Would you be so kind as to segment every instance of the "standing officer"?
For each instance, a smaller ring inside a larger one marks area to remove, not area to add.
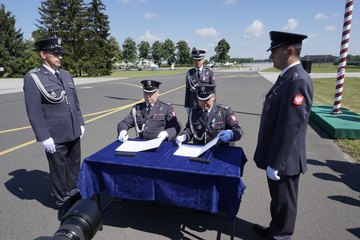
[[[25,75],[23,89],[27,114],[32,127],[38,141],[42,142],[47,156],[52,184],[53,193],[56,199],[56,203],[60,208],[66,200],[78,193],[77,186],[77,178],[79,173],[81,157],[80,140],[85,131],[84,122],[80,108],[78,98],[73,79],[69,72],[59,68],[60,67],[64,52],[59,38],[52,37],[40,40],[34,43],[39,52],[42,62],[40,68],[32,70]]]
[[[117,128],[118,132],[118,140],[122,142],[126,141],[128,138],[128,130],[133,127],[135,127],[136,134],[141,138],[147,140],[158,138],[168,139],[170,141],[174,141],[176,136],[180,132],[180,127],[172,105],[168,103],[159,100],[158,98],[160,94],[159,88],[160,82],[153,80],[144,80],[140,82],[143,86],[143,91],[145,102],[141,103],[135,105],[127,117],[119,123]]]
[[[204,50],[197,50],[194,48],[191,53],[192,55],[194,68],[191,69],[187,72],[186,77],[185,100],[184,106],[187,113],[190,109],[194,109],[198,106],[197,102],[196,93],[196,87],[206,84],[207,85],[215,85],[215,77],[213,71],[209,68],[204,67],[204,63],[205,59],[204,59],[206,51]]]
[[[270,57],[275,68],[281,70],[280,76],[274,85],[267,94],[265,100],[262,112],[257,145],[255,152],[254,159],[257,166],[262,169],[266,170],[268,185],[271,197],[270,210],[272,218],[269,227],[265,227],[255,224],[253,229],[270,239],[276,239],[289,240],[294,232],[297,210],[298,188],[300,173],[305,173],[307,169],[306,162],[306,151],[305,146],[307,126],[313,99],[313,88],[312,81],[308,73],[305,71],[300,63],[300,55],[303,39],[308,37],[304,35],[282,32],[270,31],[271,47],[267,50],[271,52]]]
[[[197,93],[198,107],[195,109],[190,110],[188,117],[188,121],[184,130],[181,135],[176,138],[176,143],[179,145],[184,142],[188,142],[192,141],[197,144],[205,144],[209,142],[218,135],[220,139],[223,143],[227,143],[231,141],[238,141],[243,134],[243,131],[239,125],[235,115],[229,106],[216,103],[215,89],[216,85],[196,86]]]

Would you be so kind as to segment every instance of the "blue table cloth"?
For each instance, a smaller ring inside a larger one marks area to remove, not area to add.
[[[158,201],[176,206],[208,211],[212,213],[223,212],[230,218],[235,218],[240,206],[241,198],[246,187],[241,178],[247,159],[241,147],[233,147],[222,145],[217,145],[204,153],[201,158],[210,160],[210,164],[190,161],[189,157],[178,156],[172,155],[178,148],[175,142],[162,142],[159,148],[136,153],[135,156],[115,156],[115,150],[121,143],[116,141],[83,160],[78,181],[78,186],[83,198],[89,198],[95,194],[103,192],[111,196],[135,200]]]

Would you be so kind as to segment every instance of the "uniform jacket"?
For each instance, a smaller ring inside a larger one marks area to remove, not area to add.
[[[217,134],[223,130],[232,130],[233,136],[232,141],[236,141],[240,139],[243,134],[243,131],[239,125],[236,117],[230,107],[225,105],[215,103],[212,108],[206,121],[204,117],[203,112],[200,106],[195,109],[191,110],[188,117],[188,121],[184,130],[182,134],[186,135],[187,138],[187,142],[192,141],[197,144],[205,144],[207,143],[217,136]]]
[[[142,139],[149,140],[156,138],[160,132],[165,130],[168,134],[168,140],[173,142],[180,130],[180,127],[172,105],[161,101],[157,99],[148,115],[145,102],[137,104],[133,107],[136,113],[136,121],[138,126],[141,131],[139,135]],[[135,119],[133,118],[132,109],[127,117],[119,123],[117,128],[118,134],[123,130],[127,130],[135,126]]]
[[[256,164],[259,168],[264,169],[269,165],[274,169],[279,170],[279,175],[286,175],[290,176],[305,173],[307,169],[306,162],[306,134],[308,121],[312,104],[313,94],[313,88],[312,81],[309,75],[300,64],[291,67],[281,78],[280,77],[267,94],[263,107],[258,137],[258,141],[254,157]]]
[[[28,117],[31,125],[36,136],[37,141],[43,141],[51,137],[55,143],[62,143],[74,140],[80,137],[81,133],[81,128],[79,127],[84,125],[84,121],[82,115],[74,82],[69,72],[59,69],[60,75],[63,81],[63,83],[52,73],[48,69],[42,66],[40,68],[32,70],[25,75],[23,88],[24,92],[25,104]],[[30,73],[36,74],[44,87],[49,94],[55,97],[60,96],[61,91],[65,89],[66,95],[66,99],[60,103],[52,103],[45,99],[36,85]]]
[[[196,68],[193,68],[188,71],[186,75],[185,101],[184,106],[184,107],[192,109],[198,107],[197,98],[196,86],[203,85],[207,85],[209,84],[214,85],[215,83],[215,79],[213,71],[209,68],[204,67],[202,70],[201,75],[199,80],[198,76],[198,72]]]

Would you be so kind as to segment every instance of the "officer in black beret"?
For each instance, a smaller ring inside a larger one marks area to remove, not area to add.
[[[198,102],[198,107],[194,109],[190,110],[186,126],[181,135],[176,138],[176,142],[179,146],[184,142],[188,142],[192,141],[197,144],[206,144],[218,135],[220,140],[224,143],[228,143],[231,141],[238,141],[243,134],[243,131],[239,125],[237,118],[229,106],[216,103],[215,89],[216,85],[204,85],[196,87],[197,98]]]
[[[271,200],[270,209],[272,218],[268,228],[255,224],[254,229],[269,239],[284,239],[289,240],[293,234],[297,212],[298,186],[300,174],[306,172],[307,168],[306,161],[306,138],[307,124],[309,119],[313,96],[313,89],[312,80],[300,63],[300,54],[302,46],[302,42],[307,36],[301,34],[297,34],[285,32],[270,31],[271,46],[267,51],[271,51],[270,57],[275,68],[281,70],[279,78],[266,95],[262,112],[257,145],[254,156],[254,160],[257,166],[261,169],[266,170],[268,186],[270,192]]]
[[[158,99],[160,93],[159,88],[160,82],[153,80],[144,80],[140,82],[143,86],[143,92],[145,101],[134,106],[127,117],[119,123],[117,128],[118,134],[118,140],[122,142],[126,141],[128,138],[128,130],[134,126],[137,136],[143,139],[148,140],[156,138],[162,138],[173,142],[180,130],[180,126],[175,113],[173,106],[169,103],[164,102]]]
[[[185,102],[184,105],[186,111],[189,112],[189,110],[197,107],[196,88],[198,86],[205,85],[211,85],[215,84],[215,77],[213,72],[210,68],[204,67],[205,55],[206,51],[194,48],[191,53],[193,61],[194,68],[190,69],[186,74]]]
[[[78,195],[77,184],[77,178],[79,173],[81,157],[80,140],[85,131],[84,124],[84,120],[81,112],[78,98],[73,78],[69,72],[60,68],[64,52],[59,38],[51,37],[35,42],[36,49],[39,53],[42,63],[41,67],[30,71],[25,75],[23,89],[27,114],[36,137],[37,141],[41,142],[44,147],[49,164],[53,193],[56,199],[56,203],[59,207],[63,207],[65,202],[74,196]]]

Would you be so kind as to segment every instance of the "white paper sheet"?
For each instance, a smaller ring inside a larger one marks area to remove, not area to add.
[[[126,141],[119,146],[116,150],[116,151],[129,152],[138,152],[147,150],[155,148],[158,148],[163,140],[162,138],[155,138],[155,139],[144,141],[134,141],[130,140]]]
[[[174,152],[174,155],[180,156],[193,157],[197,157],[212,147],[218,142],[219,138],[218,136],[216,137],[208,143],[206,145],[202,146],[195,145],[183,144]]]

